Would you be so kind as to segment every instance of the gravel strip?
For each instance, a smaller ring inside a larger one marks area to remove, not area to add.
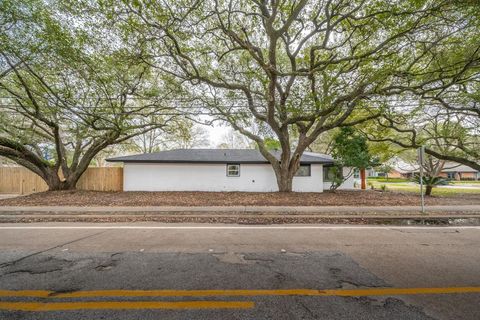
[[[27,223],[50,222],[77,222],[100,223],[123,223],[146,222],[177,223],[197,223],[220,224],[237,224],[258,225],[281,224],[343,224],[366,225],[439,225],[449,226],[454,225],[459,226],[463,225],[476,226],[480,225],[480,217],[417,217],[328,217],[296,216],[188,216],[180,216],[146,215],[144,216],[15,216],[0,216],[0,223]]]

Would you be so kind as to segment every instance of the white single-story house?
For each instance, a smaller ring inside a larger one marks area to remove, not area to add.
[[[106,159],[110,162],[123,162],[124,168],[124,191],[228,191],[269,192],[278,191],[276,179],[272,166],[258,150],[250,149],[178,149],[168,151],[119,157]],[[331,184],[326,177],[330,176],[329,171],[333,164],[333,160],[330,156],[313,153],[305,153],[301,158],[299,170],[293,180],[293,191],[302,192],[321,192],[330,188]],[[341,187],[343,189],[353,188],[354,182],[353,177],[349,177]],[[273,154],[279,156],[279,151]]]

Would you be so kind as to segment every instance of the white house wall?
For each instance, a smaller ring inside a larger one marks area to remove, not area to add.
[[[278,191],[277,183],[273,169],[269,164],[240,164],[240,177],[226,177],[226,164],[194,164],[188,163],[184,164],[174,163],[149,164],[139,163],[124,163],[124,191],[234,191],[267,192]],[[322,192],[324,187],[323,180],[323,166],[320,164],[311,164],[311,176],[307,177],[294,177],[293,184],[293,190],[299,192]]]
[[[340,185],[339,189],[354,189],[355,179],[353,171],[355,169],[347,167],[346,167],[344,168],[343,169],[343,175],[349,177]]]

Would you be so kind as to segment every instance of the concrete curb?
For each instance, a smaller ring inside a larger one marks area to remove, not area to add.
[[[464,206],[433,206],[427,207],[427,214],[421,214],[418,206],[364,207],[339,206],[317,207],[298,206],[294,207],[226,206],[210,207],[83,207],[58,207],[54,206],[42,207],[0,207],[0,223],[39,222],[133,222],[147,221],[170,223],[226,223],[249,224],[288,224],[292,223],[309,224],[323,223],[332,224],[380,224],[407,225],[411,224],[458,225],[480,225],[480,205],[466,205]]]

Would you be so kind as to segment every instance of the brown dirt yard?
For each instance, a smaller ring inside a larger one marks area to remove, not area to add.
[[[77,191],[58,191],[37,193],[19,197],[0,200],[0,206],[129,206],[391,206],[414,205],[419,204],[419,196],[410,193],[369,191],[344,191],[317,193],[259,193],[237,192],[104,192],[75,190]],[[426,201],[427,205],[470,205],[475,204],[480,205],[480,193],[478,194],[463,194],[448,196],[441,196],[427,197]]]

